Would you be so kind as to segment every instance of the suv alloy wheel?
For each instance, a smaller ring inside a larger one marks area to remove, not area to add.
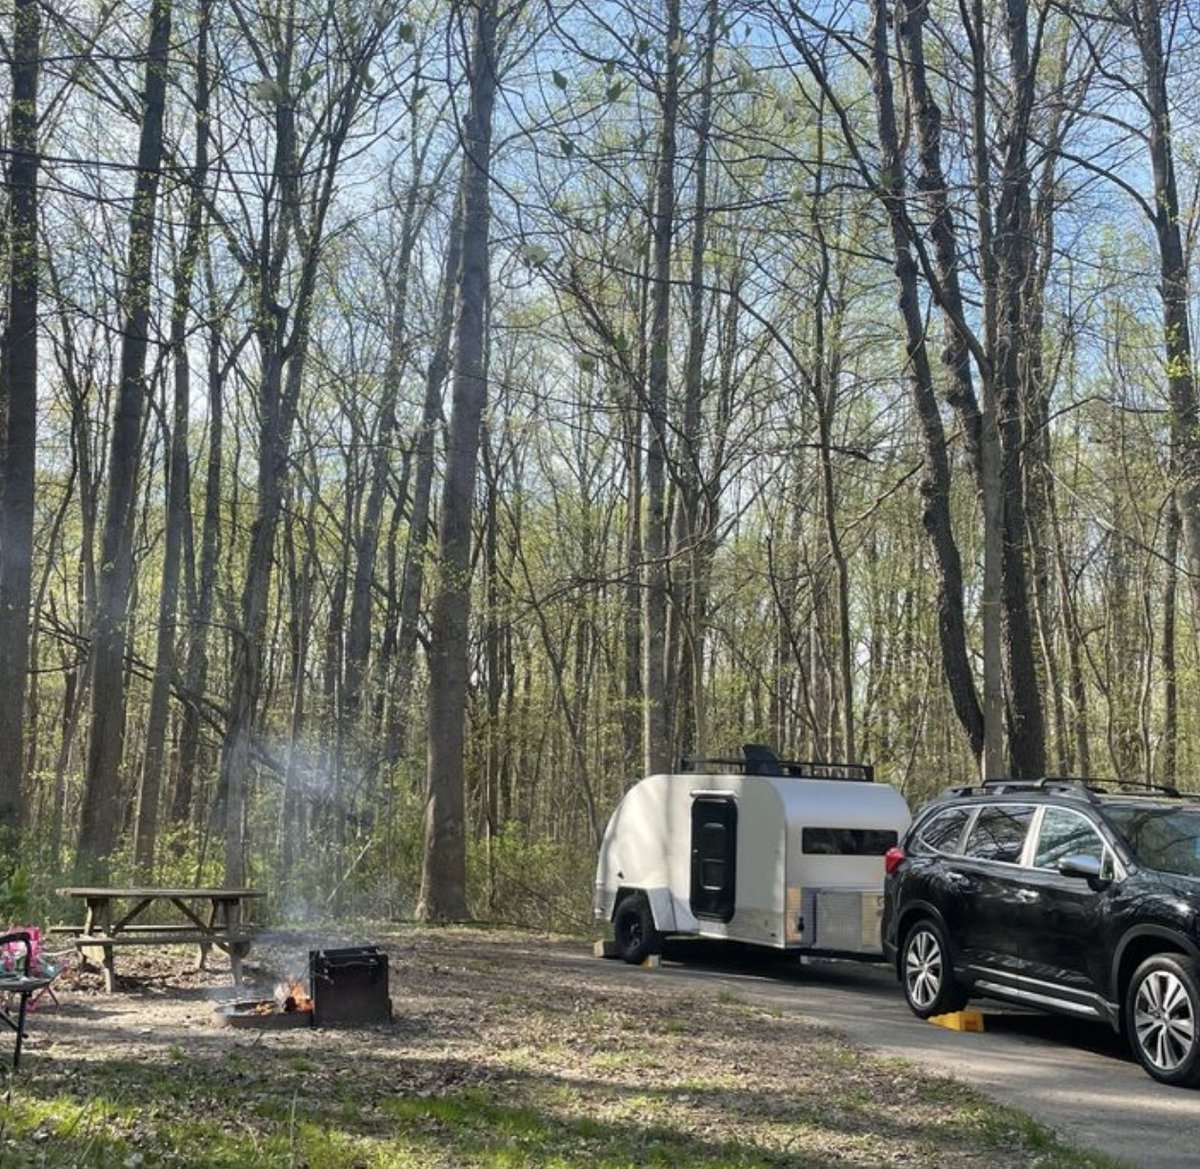
[[[1135,1055],[1146,1071],[1154,1078],[1169,1084],[1189,1086],[1200,1082],[1200,992],[1195,963],[1182,955],[1158,954],[1144,961],[1135,972],[1126,995],[1126,1030]]]
[[[967,998],[954,979],[945,936],[939,925],[931,919],[924,919],[917,922],[907,933],[901,952],[901,963],[904,991],[910,1007],[918,1017],[926,1018],[959,1010],[965,1005]]]

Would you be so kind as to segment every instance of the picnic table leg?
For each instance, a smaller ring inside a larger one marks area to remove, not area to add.
[[[240,986],[242,981],[241,967],[243,959],[248,952],[249,946],[245,943],[236,942],[230,945],[229,952],[233,981],[235,986]]]
[[[209,943],[200,942],[197,949],[197,962],[196,967],[197,971],[204,971],[207,967],[207,959],[211,948]],[[218,923],[218,902],[214,899],[210,904],[207,919],[207,928],[211,933]]]
[[[111,899],[106,898],[88,898],[86,902],[86,912],[83,939],[92,934],[108,934],[111,922]],[[79,947],[81,956],[90,962],[100,964],[104,973],[105,989],[107,993],[113,993],[115,986],[115,970],[113,949],[112,945],[86,946]]]
[[[240,906],[240,899],[221,897],[212,899],[208,916],[208,929],[228,935],[235,933],[241,921]],[[229,956],[233,981],[236,987],[241,984],[241,964],[249,949],[248,943],[230,943],[227,948]],[[204,969],[210,945],[202,942],[199,947],[200,953],[197,969]]]
[[[115,989],[115,974],[114,953],[112,945],[105,945],[101,948],[102,954],[101,964],[104,972],[105,989],[107,993],[113,993]]]

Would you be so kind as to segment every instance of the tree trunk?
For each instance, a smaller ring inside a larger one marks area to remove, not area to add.
[[[624,466],[626,486],[624,541],[624,563],[628,565],[622,610],[624,674],[622,688],[624,707],[622,734],[626,767],[633,770],[642,757],[641,746],[642,721],[641,710],[644,694],[642,666],[642,645],[643,641],[641,589],[636,568],[643,560],[643,510],[644,486],[642,449],[643,421],[641,410],[631,400],[622,411]]]
[[[1178,478],[1176,491],[1194,615],[1200,614],[1200,423],[1189,309],[1189,277],[1181,230],[1181,217],[1171,133],[1167,69],[1162,37],[1163,0],[1137,0],[1132,11],[1132,21],[1142,59],[1145,77],[1144,99],[1150,119],[1149,144],[1154,183],[1154,225],[1158,241],[1166,373],[1170,402],[1174,460]]]
[[[222,532],[221,515],[224,434],[223,371],[221,357],[220,317],[210,296],[210,319],[207,370],[208,407],[208,450],[199,562],[196,570],[194,595],[190,601],[188,650],[184,676],[185,697],[179,735],[179,759],[171,809],[171,823],[177,826],[185,824],[192,809],[195,775],[200,750],[201,724],[200,705],[207,687],[209,630],[215,601],[216,579]]]
[[[25,695],[28,681],[37,427],[38,353],[38,141],[39,5],[37,0],[15,0],[11,67],[10,160],[8,169],[10,274],[7,320],[0,352],[0,390],[4,427],[2,477],[0,484],[0,692],[5,696],[0,711],[0,825],[19,831],[24,818],[23,781]]]
[[[388,737],[388,757],[395,760],[407,752],[409,735],[408,715],[415,664],[425,574],[436,451],[436,441],[442,418],[444,386],[449,373],[463,236],[462,201],[460,197],[452,216],[444,265],[434,348],[426,374],[421,420],[415,443],[413,490],[409,531],[401,580],[397,640],[395,655],[396,666],[392,686],[392,711]]]
[[[377,559],[386,490],[393,463],[393,446],[397,431],[396,406],[410,350],[408,304],[413,254],[425,214],[418,204],[424,184],[423,164],[426,155],[423,150],[417,157],[404,200],[393,290],[394,301],[389,326],[389,348],[368,489],[359,538],[356,544],[348,629],[346,633],[343,701],[349,722],[357,719],[361,702],[361,690],[369,662],[371,615],[371,595]],[[432,429],[437,423],[437,414],[429,421],[430,437],[429,479],[432,480]],[[425,488],[422,528],[427,527],[429,490]],[[418,103],[414,101],[411,138],[417,140],[416,116]],[[444,371],[438,380],[436,399],[439,410]]]
[[[667,621],[668,617],[666,491],[672,237],[675,225],[676,181],[676,126],[678,115],[680,20],[680,0],[665,0],[667,18],[665,39],[654,216],[652,310],[647,388],[647,448],[645,466],[646,497],[644,627],[643,641],[644,709],[643,754],[646,775],[667,771],[670,747],[671,704],[666,685]]]
[[[133,207],[130,218],[119,385],[112,431],[97,602],[92,638],[90,735],[78,847],[79,861],[86,868],[102,864],[117,842],[126,803],[120,777],[126,705],[125,668],[129,604],[133,580],[132,543],[137,476],[139,471],[155,235],[171,25],[171,0],[153,0],[144,89],[144,102]]]
[[[985,779],[1005,773],[1002,609],[1003,587],[1003,514],[1001,484],[1001,458],[994,371],[991,360],[994,337],[994,271],[989,193],[989,154],[986,139],[986,71],[981,8],[977,2],[971,43],[974,67],[972,96],[975,140],[974,156],[980,236],[979,248],[985,293],[983,345],[968,332],[966,307],[961,292],[959,250],[941,155],[941,112],[927,83],[923,30],[928,6],[911,0],[902,0],[896,11],[897,36],[903,48],[905,75],[911,92],[919,155],[918,186],[929,206],[937,272],[936,296],[943,312],[945,344],[942,358],[948,381],[947,398],[960,420],[982,512],[984,539],[981,621],[983,637],[983,750],[977,753]],[[982,409],[975,397],[970,360],[973,351],[981,364],[983,387]]]
[[[716,0],[708,0],[698,124],[696,129],[697,145],[688,313],[688,341],[683,390],[682,444],[676,545],[685,555],[685,578],[679,604],[682,609],[676,753],[703,756],[707,749],[704,664],[708,600],[707,593],[709,534],[705,529],[701,429],[704,397],[703,362],[706,345],[704,272],[707,241],[709,140],[712,122],[713,78],[720,7]]]
[[[196,144],[185,239],[175,278],[175,290],[170,329],[170,345],[174,366],[174,402],[168,461],[167,507],[163,565],[159,599],[156,654],[146,733],[146,744],[136,806],[134,859],[138,869],[149,876],[153,867],[162,781],[170,690],[175,668],[177,633],[176,622],[182,550],[188,518],[187,500],[190,493],[189,453],[190,373],[186,341],[195,269],[203,236],[203,195],[208,173],[209,89],[207,58],[210,0],[201,0],[196,67]]]
[[[470,107],[464,131],[465,155],[461,179],[462,259],[459,286],[452,412],[447,435],[446,470],[438,535],[438,586],[431,617],[427,795],[422,874],[417,916],[424,920],[461,920],[467,918],[466,879],[466,828],[464,812],[465,743],[469,637],[472,513],[483,409],[487,398],[486,311],[489,285],[490,165],[493,108],[496,86],[496,0],[479,0],[475,10],[470,67]]]
[[[995,234],[997,327],[994,365],[1002,458],[1001,479],[1003,506],[1003,622],[1010,764],[1014,778],[1034,778],[1045,774],[1045,737],[1040,684],[1036,668],[1027,563],[1027,530],[1023,469],[1025,430],[1023,351],[1026,345],[1038,343],[1028,335],[1029,325],[1027,296],[1033,264],[1028,147],[1036,65],[1029,46],[1027,0],[1007,0],[1006,41],[1012,75],[1003,135]]]
[[[967,653],[961,561],[953,535],[950,507],[950,470],[945,435],[934,389],[917,279],[917,267],[910,247],[904,213],[905,193],[888,53],[886,0],[872,0],[872,79],[884,162],[879,194],[891,226],[895,272],[899,286],[899,304],[905,332],[909,383],[922,431],[925,465],[922,481],[923,523],[935,556],[938,601],[937,612],[942,665],[954,709],[976,759],[982,759],[984,747],[984,722]]]
[[[1174,494],[1167,507],[1164,558],[1167,576],[1164,588],[1163,605],[1161,663],[1163,679],[1163,716],[1161,762],[1158,775],[1164,782],[1173,784],[1176,778],[1179,730],[1176,631],[1178,567],[1177,562],[1181,522]]]
[[[263,662],[275,541],[289,465],[291,438],[301,391],[326,218],[333,196],[342,151],[370,76],[369,65],[385,29],[375,21],[357,44],[340,46],[345,78],[331,96],[320,174],[304,177],[312,183],[303,209],[296,108],[286,97],[292,89],[297,30],[291,22],[278,31],[282,45],[275,54],[277,74],[273,81],[280,97],[275,101],[273,175],[279,203],[279,222],[264,224],[258,252],[269,261],[259,267],[257,335],[260,349],[259,402],[259,455],[256,510],[251,530],[240,608],[240,624],[231,655],[232,690],[223,742],[218,792],[212,816],[224,829],[226,881],[241,884],[245,873],[243,827],[246,817],[253,722],[262,691]],[[281,268],[294,240],[299,254],[288,329],[289,310],[280,303]]]

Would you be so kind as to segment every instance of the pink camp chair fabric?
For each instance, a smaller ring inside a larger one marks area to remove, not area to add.
[[[52,961],[42,950],[40,928],[31,926],[12,926],[8,932],[23,932],[29,934],[28,969],[26,969],[26,949],[20,942],[12,942],[0,947],[0,970],[11,973],[24,974],[30,977],[56,979],[61,970],[60,966]],[[60,1005],[52,983],[28,997],[27,1011],[35,1011],[40,1000],[46,999],[55,1006]]]

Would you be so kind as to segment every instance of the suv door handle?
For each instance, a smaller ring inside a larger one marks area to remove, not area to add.
[[[947,869],[945,872],[946,879],[952,884],[959,887],[965,887],[973,884],[971,878],[967,875],[955,870]]]
[[[1023,888],[1015,891],[1014,896],[1014,900],[1024,903],[1031,903],[1037,901],[1040,895],[1037,891]]]

